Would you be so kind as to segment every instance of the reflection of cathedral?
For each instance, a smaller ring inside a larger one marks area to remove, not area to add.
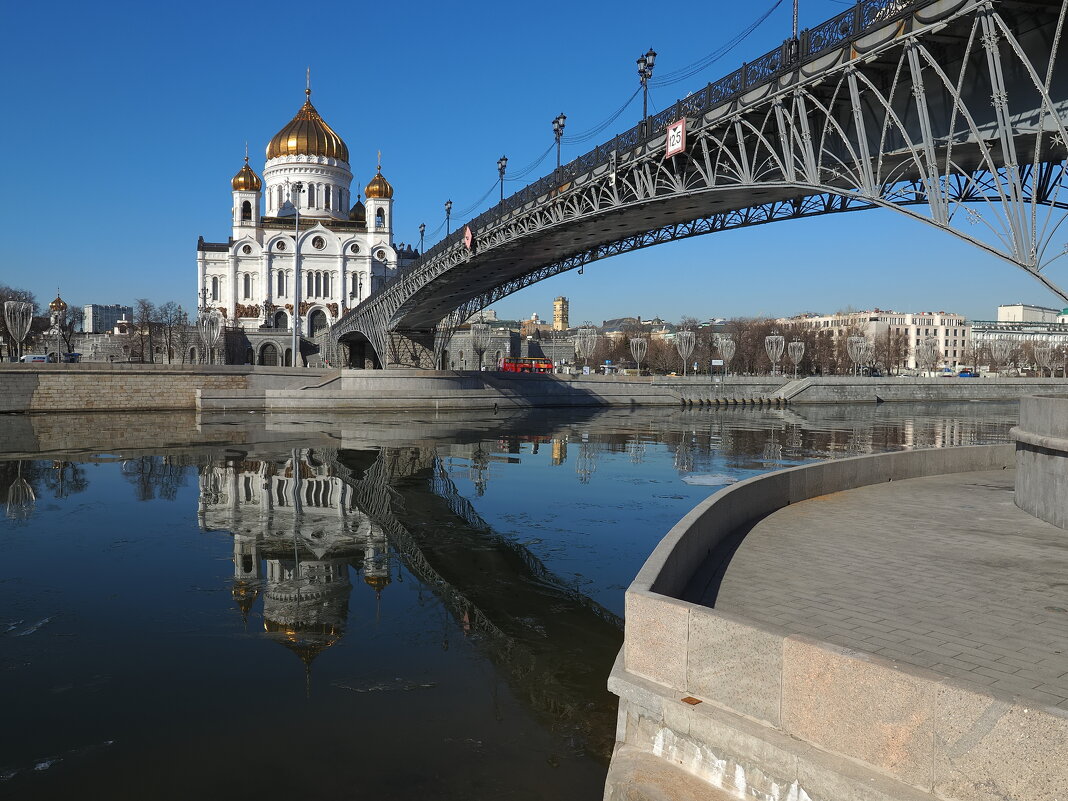
[[[306,665],[343,636],[351,591],[350,568],[363,572],[364,581],[379,594],[390,582],[387,538],[384,532],[355,506],[350,487],[307,452],[284,461],[242,461],[204,467],[200,477],[199,519],[202,529],[231,531],[234,541],[234,567],[233,596],[245,621],[262,594],[264,627],[267,636],[294,651]]]

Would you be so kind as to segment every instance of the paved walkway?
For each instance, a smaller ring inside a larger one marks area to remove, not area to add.
[[[745,538],[728,567],[716,597],[704,596],[710,605],[851,648],[943,673],[1068,710],[1068,532],[1036,520],[1013,505],[1013,470],[951,475],[882,484],[820,497],[784,508],[759,522]]]

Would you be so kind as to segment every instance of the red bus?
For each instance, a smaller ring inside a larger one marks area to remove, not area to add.
[[[529,373],[553,373],[553,364],[550,359],[542,357],[502,357],[498,363],[498,370],[506,372]]]

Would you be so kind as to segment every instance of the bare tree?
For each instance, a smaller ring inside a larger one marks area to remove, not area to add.
[[[142,362],[154,362],[154,330],[158,325],[156,305],[145,298],[137,298],[135,302],[133,323],[138,337],[140,358]]]

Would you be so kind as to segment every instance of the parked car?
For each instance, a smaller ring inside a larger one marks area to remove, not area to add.
[[[958,377],[965,378],[975,378],[979,377],[977,373],[965,370],[958,373]]]

